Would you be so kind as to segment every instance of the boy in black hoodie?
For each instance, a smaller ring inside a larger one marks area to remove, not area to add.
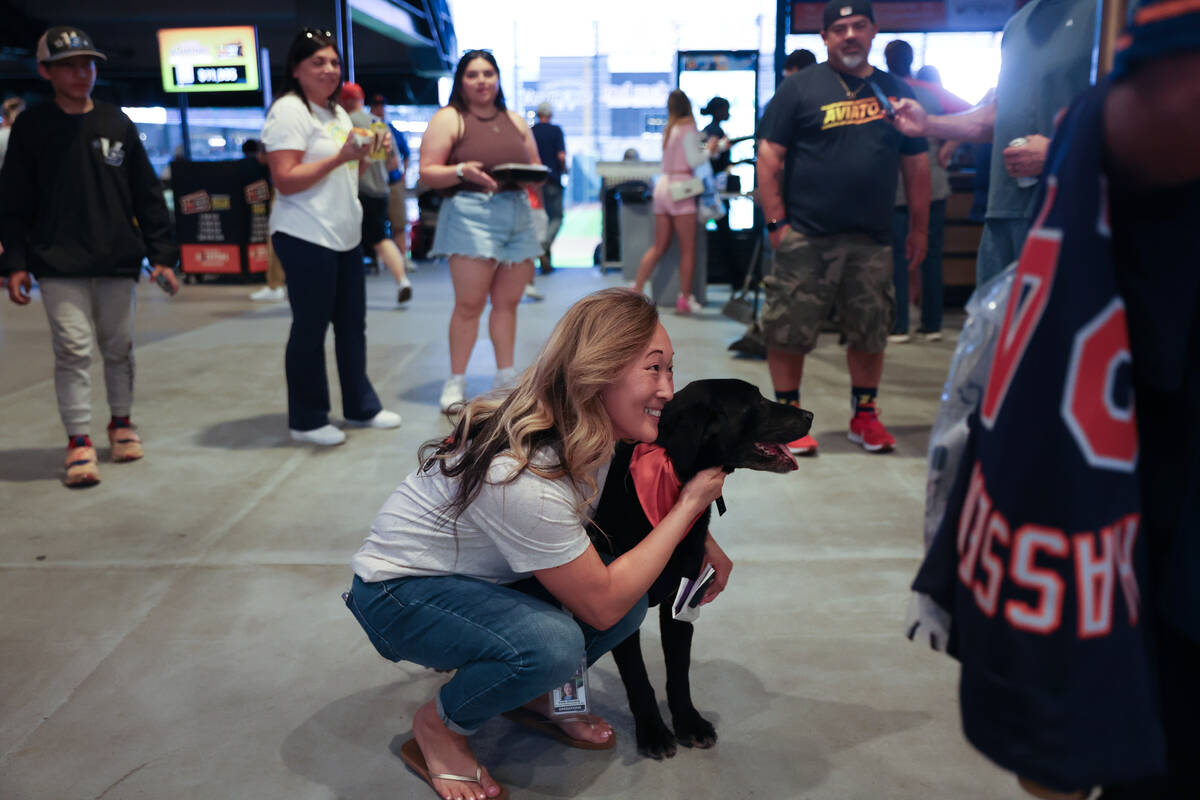
[[[29,304],[33,275],[38,279],[51,330],[55,357],[55,384],[61,417],[68,435],[65,484],[74,487],[98,484],[97,454],[90,439],[91,405],[89,371],[94,331],[105,363],[105,379],[111,415],[108,432],[114,462],[129,461],[143,457],[141,442],[130,419],[134,371],[132,332],[136,282],[145,257],[153,267],[152,277],[172,294],[179,288],[173,268],[178,258],[161,189],[132,121],[116,106],[91,100],[99,60],[107,60],[84,31],[69,25],[47,29],[37,44],[38,73],[52,84],[55,100],[25,112],[14,124],[0,182],[0,228],[10,300],[19,305]]]

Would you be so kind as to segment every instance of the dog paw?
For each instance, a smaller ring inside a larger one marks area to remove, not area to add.
[[[718,738],[714,726],[693,709],[689,712],[673,715],[673,721],[675,737],[678,743],[683,746],[701,749],[707,749],[714,746]]]
[[[675,737],[660,719],[650,723],[636,722],[635,726],[636,730],[637,750],[642,755],[655,760],[661,760],[673,757],[677,751]]]

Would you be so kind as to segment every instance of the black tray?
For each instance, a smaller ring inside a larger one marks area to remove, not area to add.
[[[527,184],[544,182],[549,177],[549,169],[543,165],[536,164],[505,163],[492,168],[488,173],[500,184]]]

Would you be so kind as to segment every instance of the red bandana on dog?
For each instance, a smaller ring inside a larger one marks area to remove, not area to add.
[[[641,507],[653,526],[657,526],[674,505],[680,493],[681,483],[664,448],[655,444],[640,443],[634,447],[629,469]]]

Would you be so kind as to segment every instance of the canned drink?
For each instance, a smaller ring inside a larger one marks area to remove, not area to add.
[[[1038,177],[1020,177],[1014,178],[1019,188],[1029,188],[1035,186],[1038,181]],[[1026,137],[1017,137],[1008,142],[1008,147],[1017,148],[1024,147],[1027,143]]]

